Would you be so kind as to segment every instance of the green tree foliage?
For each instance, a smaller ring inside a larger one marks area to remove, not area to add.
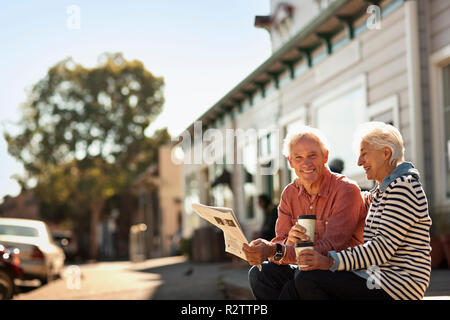
[[[33,86],[23,107],[23,117],[19,124],[20,132],[16,135],[5,133],[9,153],[23,163],[27,175],[20,181],[23,185],[32,180],[36,182],[35,190],[42,203],[42,214],[54,221],[69,219],[76,221],[85,221],[90,219],[86,213],[90,212],[91,237],[95,237],[95,228],[106,199],[126,189],[136,176],[157,160],[157,149],[159,145],[171,141],[166,129],[158,131],[149,139],[143,132],[162,110],[164,100],[163,91],[164,80],[151,74],[139,60],[127,61],[121,53],[101,55],[99,65],[93,68],[88,68],[76,63],[70,58],[62,61],[50,68],[46,76]]]

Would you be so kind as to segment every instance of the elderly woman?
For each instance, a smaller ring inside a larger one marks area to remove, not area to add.
[[[422,299],[429,284],[431,267],[429,230],[431,225],[426,197],[419,180],[419,174],[412,164],[404,161],[404,152],[402,136],[395,127],[379,122],[370,122],[361,126],[356,135],[355,144],[359,146],[358,166],[363,166],[367,179],[376,181],[377,185],[368,197],[371,202],[364,229],[364,244],[338,252],[330,251],[326,257],[315,251],[305,249],[297,256],[297,263],[308,267],[301,267],[302,272],[296,278],[295,286],[300,299]]]

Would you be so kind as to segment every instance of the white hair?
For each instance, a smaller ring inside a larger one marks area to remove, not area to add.
[[[389,160],[389,165],[396,165],[400,162],[404,162],[404,151],[403,139],[398,129],[391,125],[381,122],[369,122],[359,125],[354,135],[353,144],[353,148],[358,155],[360,147],[360,145],[363,141],[367,143],[378,150],[387,147],[391,150],[392,154]]]
[[[290,156],[292,146],[299,140],[304,137],[309,137],[317,141],[320,146],[323,153],[324,154],[329,150],[328,146],[328,142],[326,138],[322,132],[318,129],[307,126],[301,126],[296,128],[290,133],[288,133],[283,143],[283,154],[286,158]]]

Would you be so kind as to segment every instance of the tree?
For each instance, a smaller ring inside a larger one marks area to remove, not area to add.
[[[86,68],[68,58],[51,67],[45,77],[34,85],[23,108],[23,116],[19,126],[21,130],[16,136],[5,133],[9,153],[23,163],[27,175],[22,178],[22,183],[29,184],[31,180],[36,182],[36,192],[48,210],[48,215],[54,219],[62,218],[59,209],[63,208],[71,218],[86,219],[85,212],[90,212],[91,242],[92,246],[91,257],[97,259],[96,227],[106,200],[130,185],[131,181],[151,163],[156,160],[155,151],[158,143],[166,142],[170,139],[166,130],[157,132],[153,138],[146,137],[144,132],[154,118],[161,112],[164,101],[162,90],[164,83],[162,78],[156,77],[146,70],[140,61],[127,61],[121,53],[110,54],[106,53],[101,56],[99,66],[92,68]]]

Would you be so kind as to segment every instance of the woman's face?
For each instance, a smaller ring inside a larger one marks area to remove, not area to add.
[[[380,149],[376,149],[368,143],[363,140],[360,145],[360,154],[358,160],[358,166],[362,166],[366,174],[367,180],[376,180],[379,184],[389,174],[391,170],[391,166],[389,165],[389,161],[391,154],[391,150],[387,147]]]

